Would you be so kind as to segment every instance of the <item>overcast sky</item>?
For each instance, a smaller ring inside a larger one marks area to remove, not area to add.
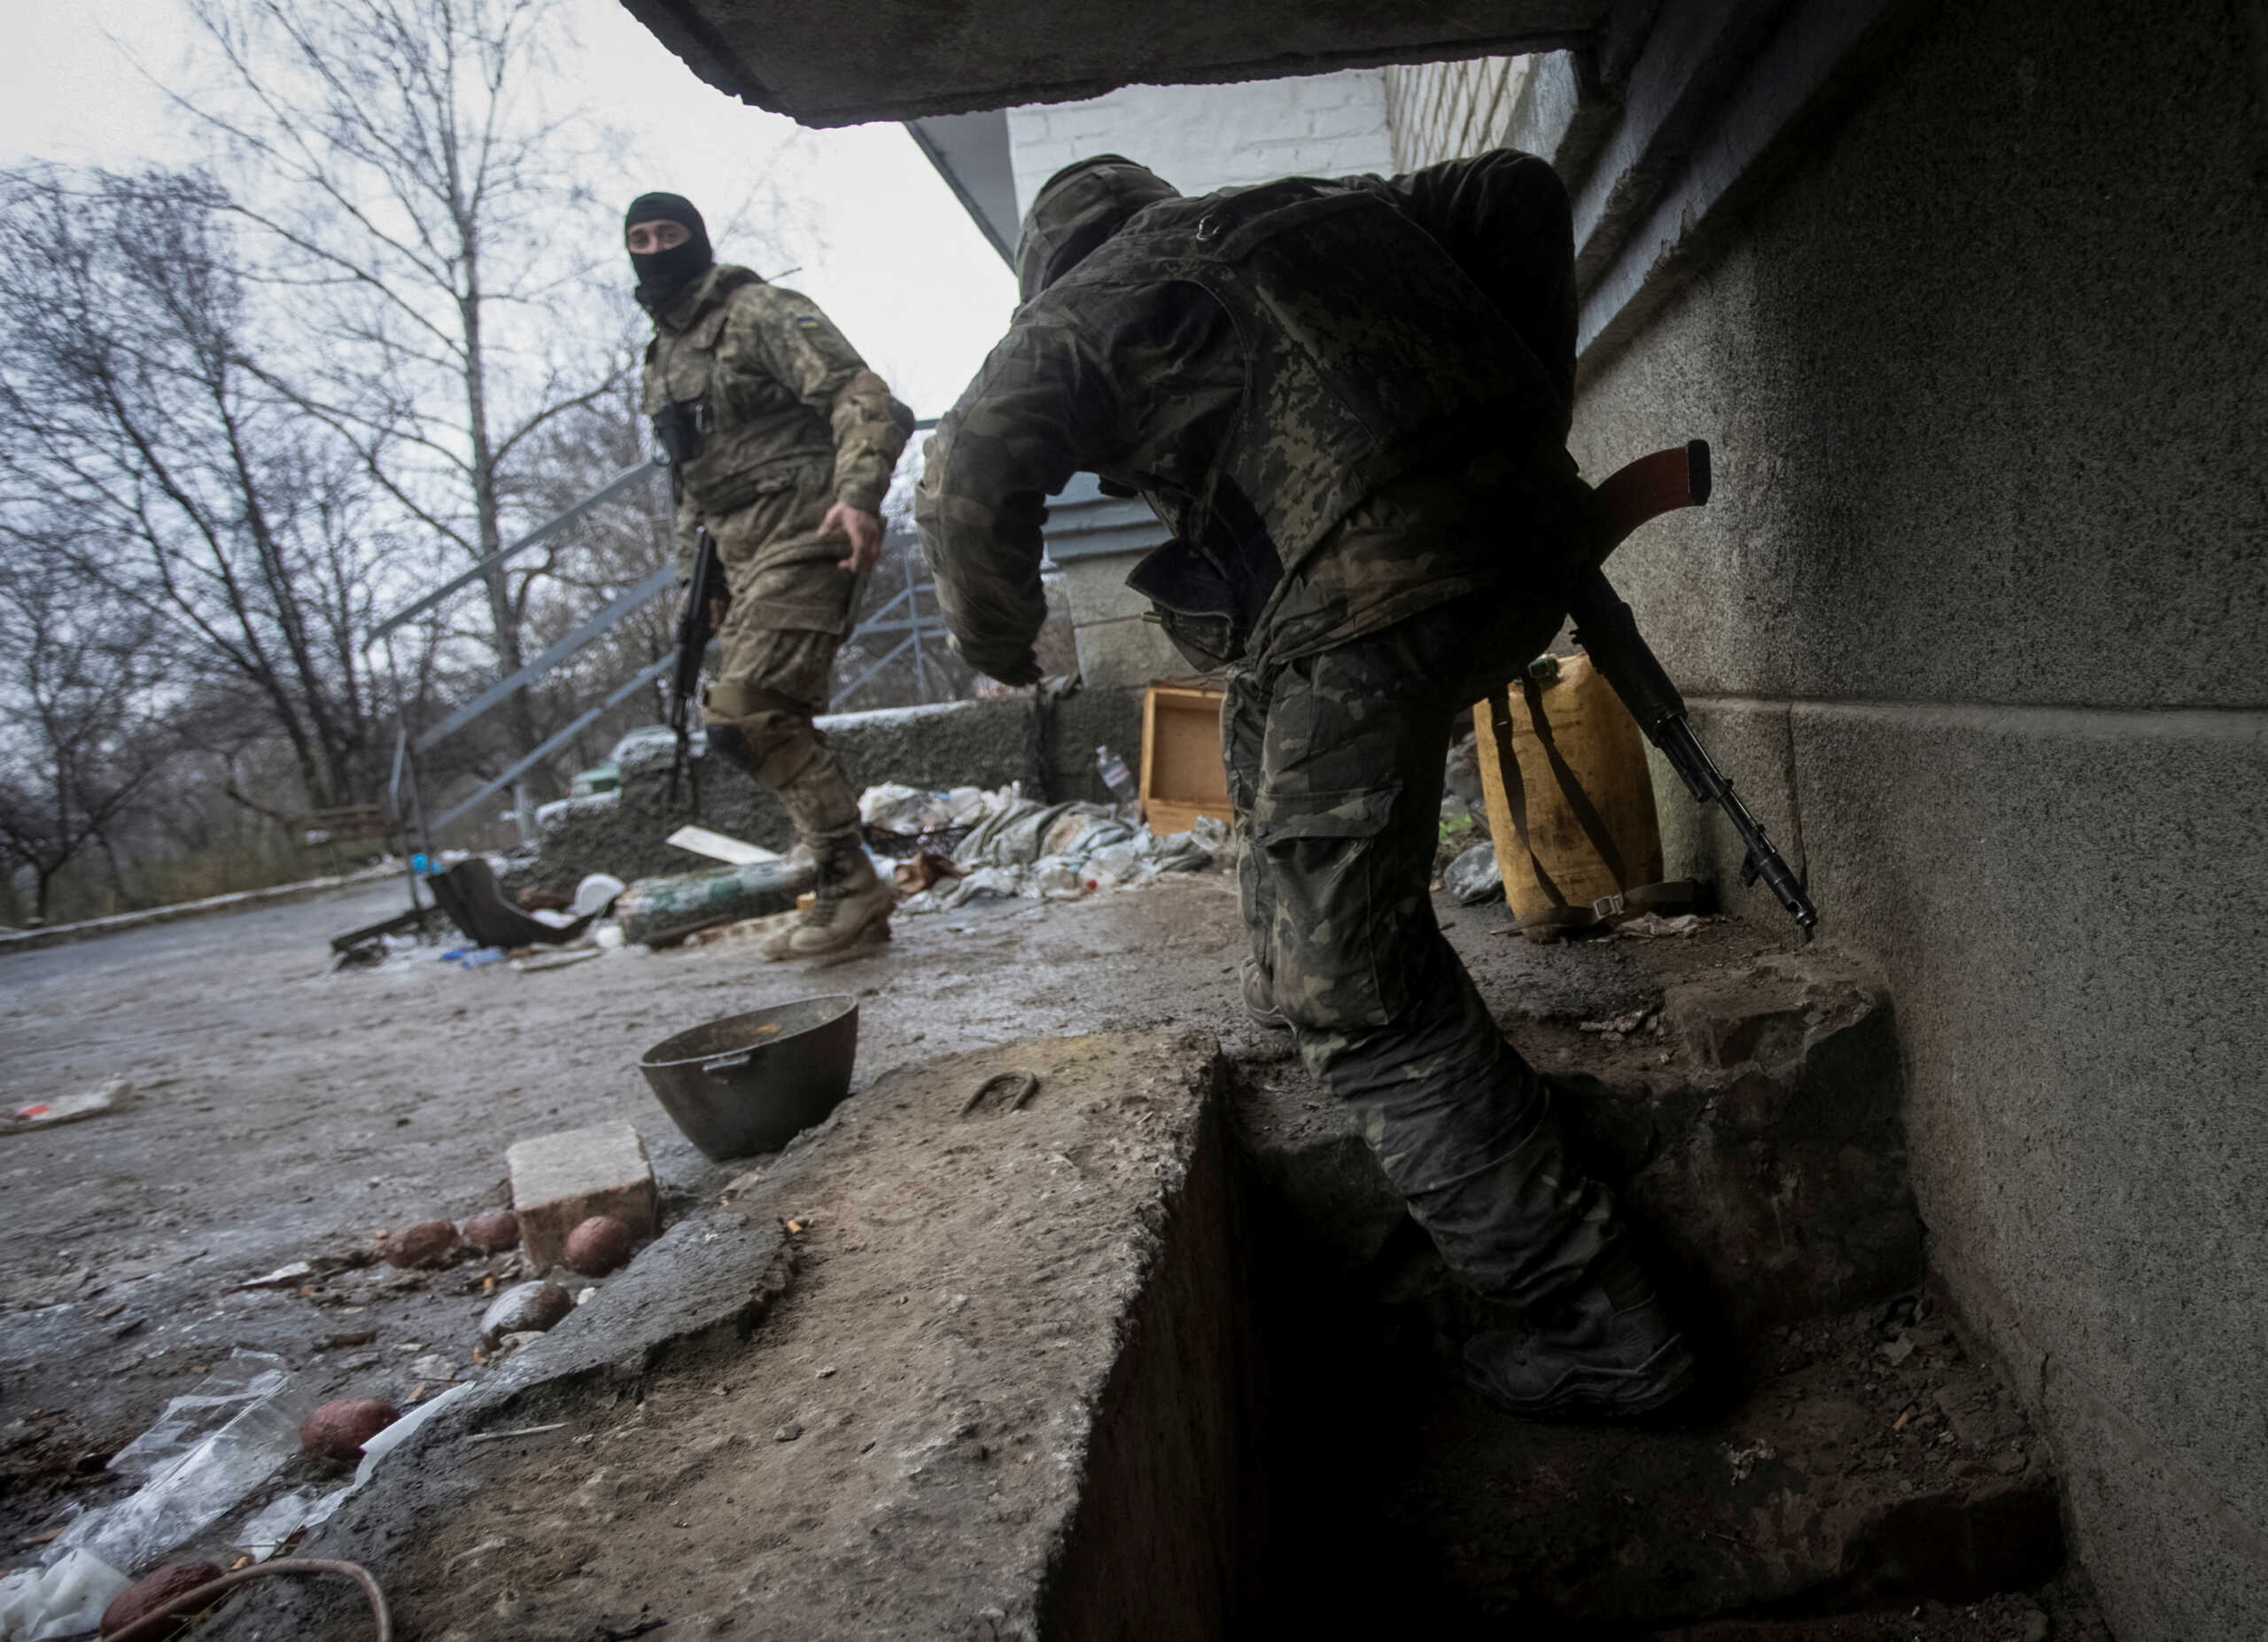
[[[927,417],[950,404],[1003,329],[1015,296],[1010,274],[899,125],[886,124],[819,132],[742,105],[701,82],[612,0],[563,0],[563,13],[581,49],[563,53],[560,100],[588,104],[631,137],[638,160],[605,161],[591,181],[602,198],[627,199],[650,188],[686,193],[716,222],[746,195],[750,179],[769,175],[809,213],[817,235],[787,235],[791,258],[803,267],[786,282],[816,299],[896,391]],[[0,164],[31,158],[112,164],[183,161],[194,153],[190,123],[132,66],[112,38],[129,43],[135,57],[160,77],[179,70],[189,35],[179,0],[85,0],[43,5],[15,0],[0,61]],[[736,261],[734,245],[719,237],[719,256]]]

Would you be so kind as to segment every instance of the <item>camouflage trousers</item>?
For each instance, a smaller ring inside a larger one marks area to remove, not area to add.
[[[848,543],[817,534],[819,523],[833,499],[830,471],[817,463],[741,509],[710,521],[733,597],[718,637],[720,662],[702,698],[711,746],[779,795],[802,841],[809,844],[858,823],[856,794],[813,719],[827,709],[836,652],[849,633],[862,580],[838,567]]]
[[[1486,1295],[1527,1307],[1548,1302],[1583,1284],[1601,1254],[1620,1233],[1609,1191],[1569,1163],[1554,1110],[1556,1090],[1507,1043],[1434,917],[1429,894],[1448,744],[1456,714],[1516,672],[1550,641],[1558,612],[1514,593],[1489,591],[1437,605],[1375,633],[1277,665],[1263,658],[1230,671],[1223,729],[1231,795],[1245,835],[1240,888],[1254,952],[1307,1065],[1353,1112],[1385,1171],[1451,1266]]]

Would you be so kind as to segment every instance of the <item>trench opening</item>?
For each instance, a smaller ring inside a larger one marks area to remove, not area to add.
[[[1253,1132],[1252,1086],[1270,1066],[1225,1062],[1223,1099],[1169,1232],[1163,1263],[1099,1414],[1085,1494],[1065,1557],[1042,1600],[1040,1636],[1682,1638],[1696,1624],[1695,1637],[1964,1642],[2002,1635],[1975,1615],[2010,1616],[2007,1636],[2032,1636],[2026,1604],[2065,1575],[2059,1499],[2044,1466],[2015,1476],[1969,1463],[1857,1486],[1827,1472],[1870,1466],[1884,1434],[1901,1438],[1914,1403],[1978,1377],[1920,1286],[1751,1339],[1725,1323],[1705,1342],[1730,1369],[1700,1411],[1670,1431],[1529,1427],[1494,1412],[1464,1387],[1459,1350],[1468,1334],[1505,1318],[1453,1278],[1415,1222],[1381,1210],[1382,1179],[1356,1145],[1313,1147],[1293,1160]],[[1916,1337],[1948,1364],[1934,1382],[1853,1380]],[[1923,1612],[2004,1600],[1932,1628]],[[2057,1622],[2056,1637],[2109,1635]],[[1779,1513],[1775,1527],[1752,1527],[1759,1508]]]

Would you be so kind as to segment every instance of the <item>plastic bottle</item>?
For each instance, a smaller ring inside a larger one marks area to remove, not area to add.
[[[1136,803],[1138,798],[1138,787],[1126,763],[1106,744],[1097,748],[1097,763],[1100,777],[1115,799],[1122,805]]]

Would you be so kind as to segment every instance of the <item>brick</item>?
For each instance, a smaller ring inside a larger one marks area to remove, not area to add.
[[[566,1237],[575,1226],[593,1215],[612,1215],[623,1220],[641,1240],[655,1233],[657,1193],[643,1140],[628,1123],[617,1122],[530,1138],[513,1144],[507,1154],[515,1209],[520,1223],[523,1252],[540,1272],[561,1262]]]

